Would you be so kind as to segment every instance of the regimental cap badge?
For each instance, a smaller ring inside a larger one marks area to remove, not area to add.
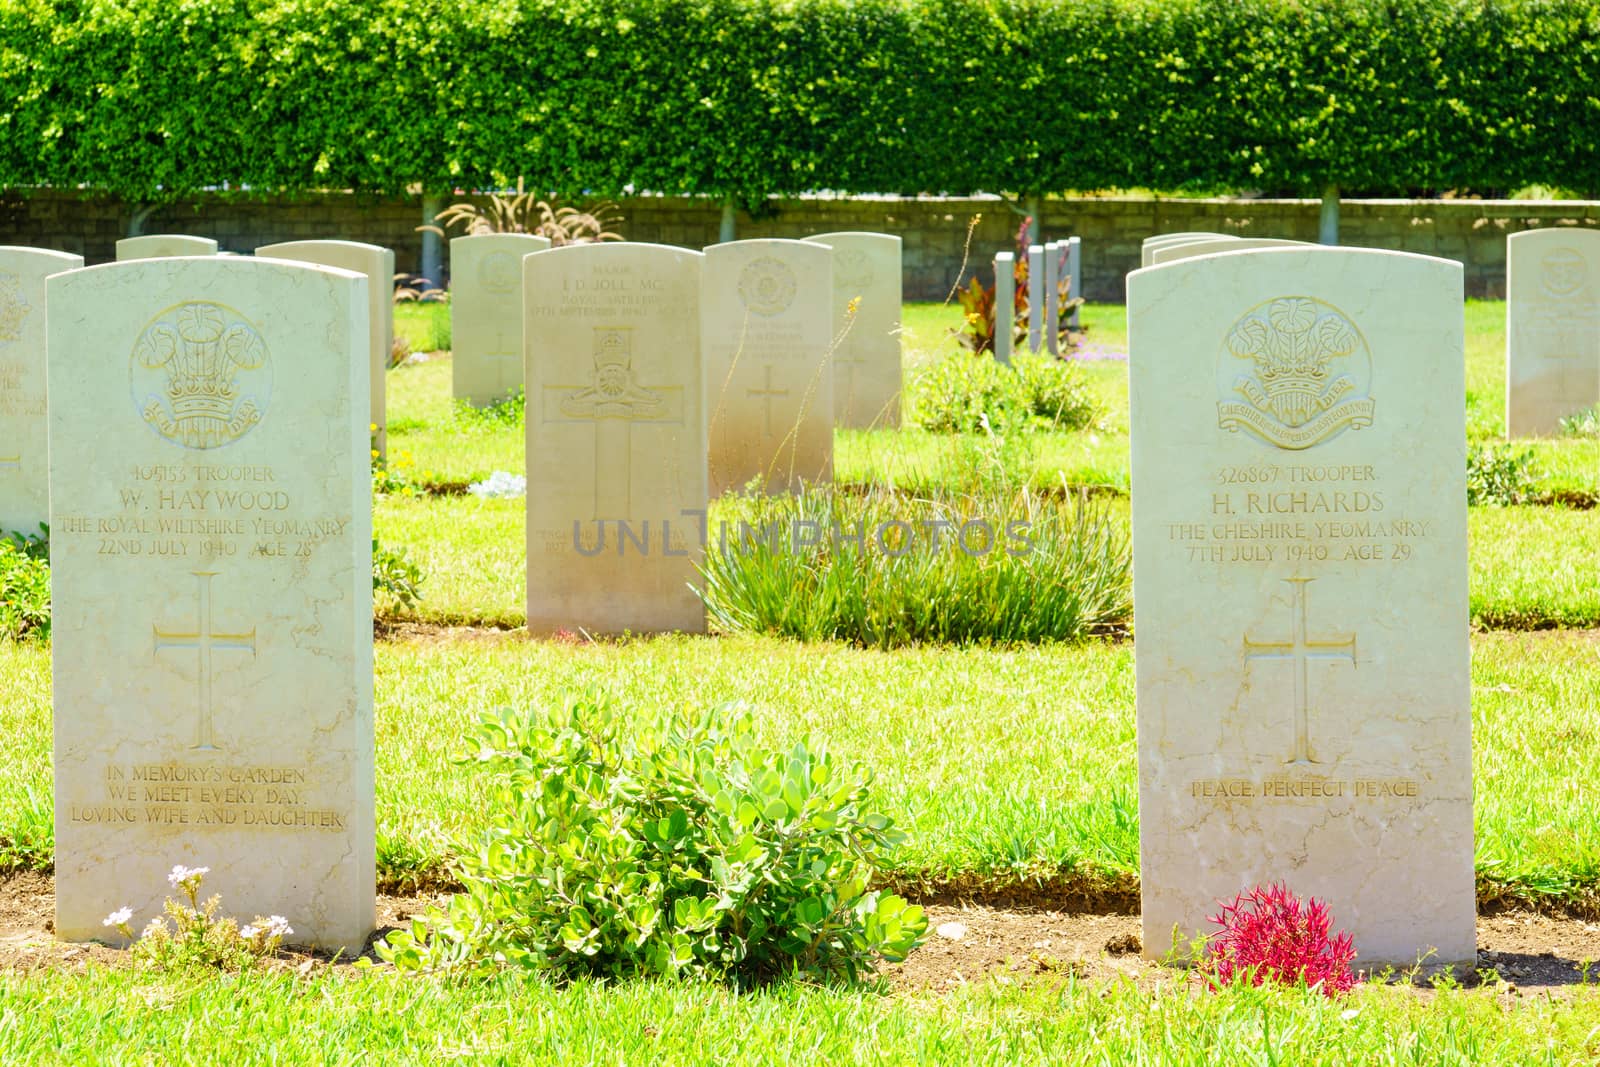
[[[1370,382],[1370,354],[1363,336],[1344,313],[1324,302],[1307,296],[1280,297],[1255,307],[1234,323],[1226,338],[1218,374],[1224,398],[1218,402],[1219,427],[1235,432],[1244,427],[1276,447],[1299,450],[1321,443],[1347,428],[1359,429],[1372,423],[1375,402],[1367,393]],[[1250,360],[1251,372],[1236,374],[1237,360]]]
[[[134,405],[146,423],[162,437],[189,449],[219,448],[241,438],[262,420],[268,405],[271,378],[268,348],[256,329],[236,310],[214,302],[186,302],[161,312],[143,330],[133,346],[131,374]]]
[[[594,360],[597,368],[610,367],[628,368],[631,363],[631,354],[632,342],[631,329],[611,328],[597,328],[594,337]]]
[[[31,305],[26,298],[21,281],[15,273],[0,271],[0,343],[11,342],[20,339],[23,323],[31,309]]]
[[[791,305],[797,290],[797,281],[794,273],[788,264],[774,257],[763,256],[749,262],[741,271],[738,287],[740,298],[747,309],[767,318],[780,313]]]

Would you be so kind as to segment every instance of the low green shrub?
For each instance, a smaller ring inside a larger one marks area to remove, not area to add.
[[[421,588],[425,577],[420,566],[408,558],[406,548],[389,548],[373,538],[372,545],[373,590],[379,605],[407,609],[413,608],[422,597]]]
[[[794,496],[748,496],[729,501],[723,526],[712,530],[702,570],[702,595],[712,619],[722,630],[774,634],[806,640],[842,640],[869,647],[889,648],[921,643],[1023,643],[1074,640],[1123,627],[1130,614],[1130,552],[1125,530],[1100,506],[1076,494],[1057,495],[991,486],[964,495],[941,490],[918,498],[875,487],[859,494],[812,487]]]
[[[30,542],[22,542],[9,538],[0,538],[0,639],[23,640],[27,639],[48,640],[51,626],[50,574],[47,540],[34,539]]]
[[[524,425],[525,413],[525,391],[520,386],[509,395],[479,408],[463,399],[456,399],[454,410],[454,421],[459,428],[469,430],[496,430]]]
[[[1531,469],[1533,454],[1531,449],[1519,449],[1510,445],[1469,445],[1467,460],[1467,501],[1469,505],[1509,506],[1525,502],[1533,496],[1537,481]]]
[[[1079,368],[1072,363],[1029,354],[1015,354],[1010,367],[987,357],[953,353],[922,371],[911,383],[911,408],[916,425],[933,432],[960,433],[1084,429],[1092,424],[1098,412]]]
[[[759,748],[749,711],[728,705],[695,718],[681,711],[642,723],[591,697],[571,700],[551,713],[505,711],[481,720],[476,751],[462,761],[482,764],[498,777],[483,839],[460,845],[459,875],[467,890],[376,946],[379,955],[403,971],[485,972],[507,966],[546,970],[562,975],[670,975],[758,982],[797,972],[814,979],[857,978],[878,959],[901,960],[927,929],[922,909],[868,887],[880,861],[904,839],[887,818],[870,810],[872,774],[802,740],[787,752]]]

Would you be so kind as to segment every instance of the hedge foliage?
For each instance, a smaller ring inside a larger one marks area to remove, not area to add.
[[[224,182],[266,192],[348,187],[382,193],[507,185],[524,175],[532,188],[613,195],[633,190],[754,197],[819,189],[889,192],[1055,191],[1121,187],[1395,190],[1545,184],[1600,191],[1600,0],[398,0],[0,0],[0,186],[86,185],[135,199],[165,199]]]

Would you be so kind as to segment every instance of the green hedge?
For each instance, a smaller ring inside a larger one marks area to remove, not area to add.
[[[1600,191],[1600,0],[514,0],[0,0],[0,186],[92,186],[135,199],[163,199],[226,183],[267,192],[349,187],[385,193],[508,184],[523,174],[534,188],[616,194],[627,189],[750,196],[820,189],[890,192],[1057,191],[1114,187],[1320,189],[1329,182],[1366,191],[1514,186],[1533,182]]]

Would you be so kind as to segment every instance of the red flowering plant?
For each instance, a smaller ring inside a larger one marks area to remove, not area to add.
[[[1223,929],[1207,941],[1198,969],[1213,992],[1242,979],[1258,987],[1269,982],[1292,984],[1301,981],[1331,997],[1348,993],[1356,982],[1350,965],[1356,954],[1350,933],[1331,934],[1332,916],[1325,902],[1312,898],[1304,904],[1283,884],[1256,887],[1237,895],[1231,903],[1221,903],[1221,912],[1207,920]]]

